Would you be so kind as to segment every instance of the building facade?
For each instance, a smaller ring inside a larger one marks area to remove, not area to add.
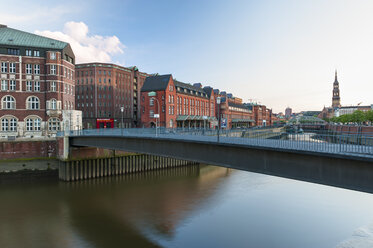
[[[75,118],[79,118],[79,111],[72,115],[65,115],[64,111],[75,111],[75,56],[69,44],[64,42],[44,37],[10,28],[4,25],[0,25],[0,48],[1,80],[0,97],[1,101],[0,110],[0,137],[33,137],[54,136],[60,130],[79,129],[80,120],[73,120],[71,118]],[[63,118],[67,116],[72,117],[70,118]]]
[[[202,88],[201,85],[191,85],[174,80],[171,74],[166,75],[159,75],[148,77],[145,81],[141,91],[141,118],[142,126],[148,128],[158,126],[169,128],[204,128],[211,128],[216,121],[215,114],[215,98],[211,87]]]
[[[288,106],[285,110],[285,117],[286,119],[290,119],[292,115],[292,109],[289,107]]]
[[[221,128],[229,129],[236,128],[247,128],[255,126],[255,122],[254,113],[251,107],[243,104],[242,99],[235,97],[231,94],[226,94],[226,92],[222,92],[219,94],[220,100],[220,106],[217,104],[216,115],[218,118],[220,113]],[[218,90],[214,91],[218,93]]]
[[[141,117],[139,100],[140,90],[148,74],[140,72],[136,67],[123,67],[118,65],[105,63],[88,63],[76,65],[76,79],[77,84],[76,91],[76,96],[77,108],[83,112],[83,124],[84,128],[107,128],[122,127],[127,128],[139,126]]]

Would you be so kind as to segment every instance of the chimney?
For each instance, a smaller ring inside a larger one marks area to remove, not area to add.
[[[7,25],[0,24],[0,28],[7,28]]]

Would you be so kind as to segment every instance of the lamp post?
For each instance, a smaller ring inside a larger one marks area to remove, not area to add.
[[[123,136],[123,129],[124,123],[123,125],[123,120],[124,106],[121,106],[120,111],[121,109],[121,133]]]
[[[217,142],[219,142],[220,128],[220,107],[221,97],[217,97],[217,101],[216,101],[218,105],[218,123],[217,138]]]
[[[152,116],[156,119],[156,138],[158,135],[158,123],[157,125],[158,120],[157,119],[161,118],[160,117],[159,106],[159,102],[157,98],[155,98],[156,94],[156,92],[152,91],[153,92],[149,92],[148,95],[150,97],[152,97],[150,99],[156,100],[157,104],[157,114],[155,114]]]

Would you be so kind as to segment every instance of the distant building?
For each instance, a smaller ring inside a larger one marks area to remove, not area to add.
[[[123,67],[118,65],[105,63],[87,63],[76,65],[76,95],[77,109],[83,110],[83,122],[84,128],[108,128],[121,127],[123,119],[123,127],[127,128],[139,126],[139,122],[141,118],[139,97],[141,88],[148,74],[141,72],[135,67]]]
[[[334,111],[334,116],[338,117],[342,115],[348,114],[352,114],[354,112],[358,110],[365,112],[373,109],[373,104],[369,106],[343,106],[339,108]]]
[[[290,119],[292,114],[292,109],[289,107],[288,106],[285,110],[285,117],[286,119]]]
[[[69,44],[61,41],[10,28],[4,25],[0,25],[0,47],[1,79],[0,98],[1,102],[0,109],[0,137],[37,137],[54,136],[59,130],[81,129],[81,121],[77,119],[82,117],[80,111],[75,111],[75,56]]]
[[[332,106],[330,107],[324,107],[320,114],[318,114],[318,118],[324,119],[328,119],[333,117],[335,114],[334,115],[335,110],[336,110],[341,107],[340,96],[339,83],[337,77],[337,71],[335,71],[335,79],[333,83],[332,100]]]
[[[341,106],[340,96],[339,83],[337,79],[337,71],[335,71],[335,80],[333,84],[333,88],[332,103],[332,108],[340,108]]]
[[[223,128],[229,129],[234,128],[246,128],[251,127],[255,125],[255,121],[253,107],[242,103],[242,99],[235,97],[230,93],[224,95],[220,95],[221,99],[220,110],[218,111],[219,106],[220,105],[216,104],[216,109],[215,113],[218,119],[218,114],[219,112],[222,120]]]

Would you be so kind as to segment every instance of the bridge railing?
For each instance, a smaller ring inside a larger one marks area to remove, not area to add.
[[[316,130],[303,133],[291,133],[285,132],[281,129],[237,129],[235,130],[220,130],[219,137],[219,142],[224,143],[263,147],[278,149],[283,149],[309,151],[327,153],[349,154],[353,155],[373,157],[373,137],[368,135],[356,134],[337,134],[329,132]],[[135,128],[131,129],[96,129],[73,131],[66,133],[60,133],[60,135],[79,136],[117,136],[161,138],[193,141],[218,142],[217,135],[217,130],[211,129],[175,129],[160,128],[156,129],[152,128]]]

